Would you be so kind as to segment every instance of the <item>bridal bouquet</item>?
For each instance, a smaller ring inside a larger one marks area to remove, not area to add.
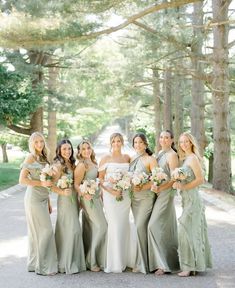
[[[112,177],[109,178],[109,182],[112,184],[112,188],[116,190],[127,191],[130,193],[131,193],[131,179],[130,175],[127,171],[117,170],[113,173]],[[116,199],[117,201],[121,201],[123,200],[123,196],[117,196]]]
[[[52,177],[55,173],[55,171],[53,167],[54,166],[50,166],[49,164],[46,164],[44,168],[41,169],[40,174],[40,181],[51,181],[52,179]]]
[[[150,178],[152,182],[153,180],[154,185],[159,186],[165,181],[169,178],[168,177],[166,173],[164,173],[164,170],[160,167],[156,167],[152,170],[152,174]]]
[[[189,175],[189,173],[185,167],[179,167],[181,168],[177,168],[172,171],[171,176],[172,180],[177,182],[181,182],[187,179]],[[177,191],[178,193],[180,189],[177,189]]]
[[[133,174],[132,178],[131,179],[132,184],[135,186],[141,186],[149,182],[150,178],[149,179],[149,175],[148,175],[144,172],[139,172],[135,171]]]
[[[73,183],[73,179],[72,179],[71,175],[67,174],[65,174],[61,176],[62,177],[58,179],[57,183],[57,187],[58,187],[63,190],[64,189],[71,188]],[[74,199],[72,194],[71,197],[71,202],[74,202]]]
[[[189,175],[188,170],[183,167],[179,167],[181,168],[177,168],[172,171],[171,176],[172,180],[179,182],[183,182],[181,181],[186,180]]]
[[[98,182],[95,180],[87,179],[83,181],[83,182],[80,186],[80,190],[82,195],[80,196],[83,197],[85,195],[89,195],[91,196],[90,203],[91,208],[94,204],[94,200],[93,199],[96,193],[98,186]]]
[[[73,180],[70,175],[66,174],[64,176],[63,174],[59,180],[58,178],[57,187],[59,187],[61,189],[71,188],[73,183]]]

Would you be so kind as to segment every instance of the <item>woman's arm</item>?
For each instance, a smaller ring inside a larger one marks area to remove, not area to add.
[[[92,198],[92,196],[88,194],[84,194],[84,195],[81,193],[80,186],[84,178],[86,171],[86,169],[84,163],[79,163],[76,167],[74,173],[74,185],[75,189],[80,197],[83,196],[86,200],[90,201]]]
[[[105,157],[101,159],[99,166],[99,172],[98,176],[100,181],[100,185],[102,189],[108,192],[113,195],[113,196],[118,197],[122,195],[122,192],[118,190],[115,190],[110,187],[108,187],[104,185],[106,172],[106,169],[104,169],[100,170],[100,167],[101,169],[103,165],[104,167],[107,162],[108,164],[107,159],[107,157]]]
[[[52,181],[53,185],[51,187],[51,191],[60,195],[65,196],[70,196],[72,192],[72,190],[73,189],[69,188],[62,189],[56,186],[58,185],[54,184],[59,180],[62,175],[62,166],[63,165],[55,163],[57,164],[52,165],[56,168],[54,169],[55,171],[55,175],[54,173]]]
[[[194,180],[186,184],[183,184],[179,182],[175,182],[173,185],[174,188],[182,190],[189,190],[194,188],[202,184],[204,181],[201,165],[197,157],[196,156],[192,158],[191,158],[188,164],[194,172],[195,178]]]
[[[84,178],[86,170],[85,167],[84,163],[78,163],[78,164],[75,169],[74,174],[74,185],[75,189],[79,195],[80,197],[81,195],[80,186],[82,182],[82,181]]]
[[[179,163],[178,157],[176,153],[169,153],[168,157],[167,158],[167,162],[169,166],[170,172],[171,172],[176,168],[178,167]],[[172,187],[172,186],[174,182],[170,179],[166,182],[165,182],[159,186],[153,185],[152,184],[151,190],[156,193],[158,194],[159,193]]]
[[[151,156],[148,156],[148,161],[147,165],[148,164],[146,168],[148,171],[152,172],[153,169],[157,166],[157,162],[155,157]],[[152,186],[152,182],[150,180],[149,182],[139,187],[138,186],[134,186],[133,190],[135,191],[133,192],[138,192],[146,190],[150,190]]]
[[[28,169],[23,167],[20,172],[19,179],[19,184],[30,186],[36,187],[34,186],[43,187],[49,187],[52,185],[51,181],[47,181],[33,180],[29,178],[30,173]],[[35,160],[32,154],[29,154],[26,158],[23,164],[29,165],[36,161]]]

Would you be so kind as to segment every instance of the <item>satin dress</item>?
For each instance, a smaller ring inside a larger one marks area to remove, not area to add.
[[[59,266],[58,270],[61,273],[72,274],[87,270],[86,269],[85,258],[81,226],[79,220],[79,211],[77,198],[77,194],[73,189],[72,196],[67,196],[59,195],[57,201],[57,218],[56,222],[55,235]],[[69,171],[70,177],[72,177],[72,171]]]
[[[180,267],[182,271],[204,271],[208,268],[212,268],[212,264],[211,251],[208,239],[207,228],[207,224],[205,216],[205,208],[201,198],[199,194],[199,187],[194,188],[189,190],[183,190],[179,192],[182,198],[182,214],[179,219],[179,234],[178,232],[179,245],[178,250],[180,263]],[[184,181],[184,183],[189,183],[195,179],[195,175],[191,167],[183,165],[183,167],[187,172],[189,176]]]
[[[107,273],[113,272],[114,273],[120,273],[125,270],[128,264],[129,259],[129,250],[130,228],[129,217],[131,202],[131,200],[127,192],[123,193],[123,201],[117,201],[115,197],[105,190],[103,192],[103,200],[106,218],[108,224],[107,241],[106,262],[104,271]],[[129,171],[129,163],[107,163],[98,169],[101,171],[106,169],[106,173],[104,185],[109,185],[108,179],[120,170],[125,171]]]
[[[81,204],[83,208],[82,214],[83,232],[83,239],[85,252],[86,264],[88,269],[92,270],[98,267],[103,270],[105,266],[106,253],[107,223],[105,217],[99,189],[98,189],[92,203],[81,196]],[[96,167],[93,167],[85,173],[84,180],[89,179],[96,180],[98,171]]]
[[[49,192],[48,188],[43,187],[39,186],[27,186],[27,188],[24,199],[26,218],[27,222],[28,236],[28,258],[27,263],[28,271],[33,272],[33,271],[41,275],[47,275],[57,273],[58,269],[57,255],[54,234],[49,212],[48,205],[49,196]],[[31,164],[23,164],[22,167],[28,170],[30,179],[35,180],[40,180],[40,174],[46,163],[38,162],[36,161]]]
[[[177,222],[175,209],[174,202],[174,196],[175,194],[174,189],[170,188],[160,192],[154,205],[151,217],[148,226],[148,243],[149,267],[150,271],[154,271],[161,268],[165,272],[175,272],[179,271],[179,262],[177,248],[178,250],[178,243]],[[170,180],[171,175],[169,166],[167,162],[167,152],[163,151],[158,155],[157,159],[159,167],[161,167]]]
[[[148,224],[152,211],[155,199],[155,195],[152,191],[148,190],[142,191],[133,193],[133,197],[131,201],[131,207],[134,219],[134,222],[137,234],[137,247],[133,267],[136,272],[149,273],[148,256]],[[143,172],[149,174],[146,168],[141,159],[141,155],[138,155],[130,164],[130,172]]]

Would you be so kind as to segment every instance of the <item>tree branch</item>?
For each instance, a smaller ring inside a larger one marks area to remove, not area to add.
[[[22,36],[20,40],[15,40],[17,39],[16,35],[12,32],[12,33],[2,34],[2,38],[4,38],[0,40],[0,46],[5,47],[7,43],[12,46],[19,46],[29,48],[37,46],[38,47],[46,45],[55,45],[62,44],[66,42],[74,42],[83,41],[91,39],[96,38],[102,35],[107,35],[122,29],[126,27],[131,24],[138,19],[145,17],[145,16],[161,10],[166,9],[173,8],[189,4],[197,2],[201,2],[203,0],[173,0],[170,2],[164,2],[160,4],[155,4],[148,8],[134,15],[129,17],[126,21],[116,26],[106,29],[92,33],[71,37],[65,37],[61,39],[59,37],[54,39],[42,39],[39,34],[40,39],[29,39]]]
[[[8,128],[20,134],[29,135],[31,135],[32,131],[31,132],[31,128],[25,128],[15,125],[7,125]]]

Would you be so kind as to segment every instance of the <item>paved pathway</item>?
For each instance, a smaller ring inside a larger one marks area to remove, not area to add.
[[[59,274],[52,277],[39,276],[34,273],[30,273],[26,271],[27,240],[27,235],[23,201],[25,187],[18,185],[0,193],[0,288],[34,288],[38,287],[43,288],[94,288],[110,288],[114,287],[121,288],[169,288],[167,287],[178,288],[235,288],[235,207],[226,203],[221,199],[216,198],[203,191],[201,192],[206,204],[206,215],[208,223],[209,237],[212,248],[214,268],[206,273],[202,273],[194,277],[180,278],[176,275],[165,275],[158,278],[152,274],[145,275],[128,272],[117,274],[93,273],[89,271],[74,275],[65,275]],[[97,152],[100,154],[108,150],[108,146],[104,144],[107,139],[103,133],[97,142]],[[52,216],[53,223],[55,223],[56,211],[56,195],[52,195],[52,201],[54,209]],[[176,197],[177,216],[181,214],[180,202],[180,198]],[[130,146],[125,149],[129,150]]]

